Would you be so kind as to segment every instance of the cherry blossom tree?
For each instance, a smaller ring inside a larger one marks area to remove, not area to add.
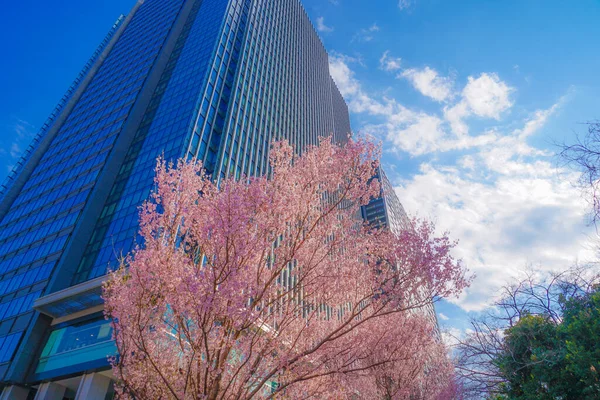
[[[119,356],[112,361],[120,398],[151,399],[245,399],[264,398],[365,399],[435,398],[453,385],[446,355],[422,310],[440,298],[458,295],[469,283],[463,266],[449,254],[454,245],[445,234],[437,238],[432,223],[412,220],[412,228],[397,235],[365,225],[358,215],[359,208],[379,193],[380,184],[372,178],[378,166],[378,147],[366,141],[352,141],[341,147],[325,139],[298,158],[286,142],[274,143],[270,153],[270,177],[227,179],[215,184],[204,173],[200,162],[182,162],[170,166],[160,159],[156,168],[155,192],[140,210],[140,234],[144,241],[110,276],[104,287],[106,316],[112,320]]]

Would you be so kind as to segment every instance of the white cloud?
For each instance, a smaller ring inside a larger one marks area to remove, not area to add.
[[[385,71],[390,72],[396,71],[400,69],[401,67],[401,58],[399,58],[393,57],[389,55],[390,51],[385,51],[380,59],[380,68]]]
[[[560,108],[566,101],[569,94],[561,97],[557,102],[547,109],[536,110],[524,123],[522,127],[515,129],[509,134],[497,139],[493,146],[482,150],[479,154],[481,160],[489,170],[503,175],[527,173],[538,176],[552,176],[559,171],[551,168],[551,162],[545,159],[553,154],[530,146],[526,143],[526,139],[536,133],[544,127],[550,117],[556,114]],[[522,162],[525,160],[530,160],[527,162]]]
[[[348,65],[348,60],[344,56],[333,54],[329,58],[329,67],[330,73],[341,93],[345,98],[349,98],[361,90],[360,85],[354,76],[354,73]]]
[[[413,155],[420,155],[436,151],[445,139],[445,133],[441,126],[443,121],[436,117],[425,113],[416,113],[403,108],[402,113],[388,116],[388,122],[380,125],[372,125],[364,127],[366,131],[378,137],[384,137],[393,145],[393,149],[397,151],[402,150],[410,152]]]
[[[525,125],[522,129],[515,131],[515,134],[519,136],[519,138],[524,139],[530,136],[535,133],[544,126],[549,118],[558,111],[560,107],[564,105],[574,93],[574,88],[573,86],[569,88],[568,92],[559,99],[553,106],[548,109],[535,111],[531,117],[527,121]]]
[[[349,63],[361,62],[353,58],[337,54],[332,54],[329,58],[329,65],[330,73],[335,82],[346,101],[351,112],[382,116],[391,115],[396,111],[395,102],[384,99],[380,101],[373,98],[364,91],[360,83],[356,78],[354,72],[349,68]]]
[[[398,2],[398,6],[400,9],[401,10],[407,9],[411,7],[413,3],[413,0],[399,0]]]
[[[438,312],[438,317],[444,321],[446,321],[450,319],[449,317],[444,314],[440,312],[439,314]]]
[[[500,120],[501,114],[511,108],[513,104],[510,96],[514,89],[501,80],[496,73],[482,73],[477,79],[472,76],[468,76],[468,81],[461,94],[462,98],[460,102],[450,107],[444,108],[444,115],[450,124],[453,131],[458,135],[465,135],[469,132],[468,125],[463,120],[472,115],[484,118]]]
[[[364,132],[379,137],[383,137],[393,144],[395,150],[405,150],[414,155],[424,154],[437,149],[445,142],[443,140],[446,134],[441,127],[443,121],[437,117],[424,113],[411,110],[399,104],[393,99],[386,98],[376,99],[365,92],[349,65],[353,60],[343,56],[334,54],[330,58],[330,72],[347,103],[351,112],[358,113],[363,113],[383,119],[382,124],[372,124],[364,127]]]
[[[538,177],[525,174],[519,177],[501,176],[490,184],[471,180],[458,169],[422,165],[420,173],[396,190],[407,211],[435,219],[440,230],[449,230],[454,238],[460,238],[456,253],[477,276],[473,284],[457,302],[465,311],[482,310],[488,305],[499,286],[511,276],[515,276],[529,264],[539,265],[546,269],[558,270],[570,266],[577,256],[584,258],[588,256],[585,245],[588,231],[584,223],[585,204],[581,201],[578,191],[567,182],[558,178]]]
[[[316,19],[316,27],[319,32],[331,32],[334,30],[333,27],[327,26],[324,21],[324,17],[321,16]]]
[[[366,131],[386,140],[394,149],[407,151],[413,155],[433,154],[451,150],[471,150],[453,162],[438,165],[434,163],[422,163],[418,174],[403,180],[397,192],[408,212],[437,220],[440,230],[449,230],[454,237],[461,240],[456,252],[479,277],[457,302],[466,311],[478,311],[484,309],[492,301],[496,288],[530,264],[535,264],[547,270],[556,270],[568,267],[577,259],[583,260],[590,259],[593,254],[589,239],[590,230],[585,223],[586,205],[579,192],[571,183],[577,179],[576,175],[566,170],[553,166],[549,153],[529,145],[527,139],[542,130],[565,101],[565,95],[547,109],[536,110],[515,129],[498,128],[490,129],[476,135],[468,135],[469,128],[465,121],[466,116],[474,115],[495,120],[513,105],[508,95],[514,90],[493,75],[482,74],[480,78],[471,78],[463,91],[460,101],[453,107],[445,109],[444,118],[407,109],[392,99],[387,102],[403,112],[387,115],[385,124],[366,126]],[[445,124],[451,125],[451,131],[445,130]]]
[[[475,161],[473,156],[471,155],[465,155],[459,159],[458,164],[460,166],[464,169],[467,170],[474,170],[475,166]]]
[[[509,97],[513,89],[500,79],[496,73],[483,73],[477,78],[469,77],[468,82],[464,89],[462,94],[464,99],[474,114],[481,117],[493,118],[497,120],[500,119],[500,114],[508,109],[512,106],[512,102]]]
[[[452,78],[440,76],[437,71],[427,66],[422,69],[417,69],[413,68],[404,70],[399,76],[408,80],[413,86],[417,90],[422,94],[439,102],[442,102],[448,99],[452,96],[453,82]]]
[[[380,123],[373,123],[363,127],[366,133],[387,139],[392,145],[391,150],[398,151],[405,151],[414,156],[421,155],[437,151],[448,151],[458,149],[464,149],[486,145],[495,140],[495,136],[492,132],[473,137],[467,136],[461,137],[446,129],[446,121],[438,116],[419,111],[412,110],[400,104],[396,100],[387,97],[375,98],[365,91],[350,67],[356,60],[350,57],[335,54],[330,57],[330,72],[346,101],[352,113],[362,113],[381,119]]]
[[[446,106],[443,110],[443,118],[436,115],[410,109],[400,104],[394,99],[383,96],[376,98],[367,93],[355,76],[349,65],[358,61],[353,58],[338,54],[330,56],[330,71],[347,102],[351,112],[368,114],[380,119],[379,123],[371,123],[363,128],[368,133],[386,138],[393,145],[391,151],[405,151],[414,156],[422,155],[438,151],[447,151],[485,146],[497,139],[496,135],[492,130],[473,136],[468,136],[469,128],[465,121],[466,117],[474,114],[482,116],[487,115],[494,116],[512,105],[508,96],[513,89],[500,80],[496,74],[483,74],[478,78],[469,77],[469,81],[462,92],[460,101],[453,106]],[[449,78],[442,78],[434,71],[426,67],[418,73],[416,69],[406,76],[412,76],[423,92],[434,98],[450,100],[452,83]],[[481,93],[484,99],[478,103],[474,93]],[[383,62],[390,55],[384,53]]]
[[[371,27],[361,29],[354,35],[351,41],[368,42],[372,41],[374,39],[374,35],[375,33],[380,31],[380,27],[375,23],[370,26]]]
[[[462,340],[465,336],[465,331],[459,329],[455,327],[448,327],[441,330],[441,335],[443,343],[449,348],[451,349],[458,344],[460,340]]]
[[[477,152],[459,158],[456,165],[436,165],[429,163],[422,164],[418,174],[402,181],[402,185],[397,188],[397,192],[407,211],[436,220],[440,230],[447,230],[460,241],[455,253],[478,276],[473,284],[457,302],[466,311],[477,311],[484,309],[491,301],[499,286],[530,264],[537,265],[546,270],[559,270],[569,267],[576,259],[588,260],[594,255],[589,237],[592,232],[585,222],[586,205],[578,189],[570,184],[578,178],[575,173],[554,166],[546,153],[527,144],[522,132],[527,131],[529,135],[543,128],[544,124],[559,108],[560,101],[547,109],[534,112],[532,117],[524,122],[523,127],[507,133],[494,132],[496,140],[479,148]]]
[[[531,264],[548,271],[567,268],[577,259],[584,261],[592,258],[594,248],[589,243],[590,228],[585,224],[586,204],[578,189],[570,184],[578,178],[571,172],[554,166],[549,153],[526,142],[535,134],[540,134],[565,101],[565,95],[547,108],[534,111],[521,121],[500,121],[514,105],[510,94],[515,90],[493,73],[483,73],[476,77],[471,76],[455,102],[441,107],[437,114],[409,108],[388,96],[370,94],[364,89],[351,67],[353,59],[338,55],[330,60],[332,73],[353,113],[360,113],[368,122],[362,126],[363,132],[383,140],[385,155],[406,152],[413,156],[431,155],[427,162],[421,162],[419,172],[411,176],[403,176],[398,181],[397,193],[408,212],[436,220],[440,231],[448,230],[454,238],[461,240],[455,252],[477,276],[473,284],[456,303],[465,310],[482,310],[492,301],[499,286]],[[490,122],[496,125],[471,133],[470,119],[480,118],[479,124]],[[453,157],[436,157],[440,152],[463,151]]]
[[[467,135],[469,131],[468,125],[464,122],[464,118],[470,115],[470,111],[466,102],[463,101],[451,107],[446,107],[444,110],[444,117],[449,123],[453,132],[457,135],[462,136]]]
[[[10,154],[11,157],[15,158],[19,157],[22,153],[23,151],[20,146],[19,143],[15,142],[14,141],[11,145]]]
[[[35,133],[35,127],[28,122],[21,119],[15,118],[7,127],[12,130],[14,134],[4,140],[0,140],[0,148],[3,148],[0,152],[4,157],[4,164],[9,170],[12,169],[12,165],[22,156],[24,151],[30,143]]]

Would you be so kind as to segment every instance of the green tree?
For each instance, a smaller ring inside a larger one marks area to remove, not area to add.
[[[542,315],[525,315],[513,326],[505,331],[505,350],[495,361],[508,382],[506,386],[507,396],[511,399],[543,400],[556,398],[553,393],[553,389],[559,378],[556,372],[562,368],[561,364],[563,359],[562,350],[557,333],[557,326],[548,318]]]
[[[563,320],[558,327],[558,334],[564,348],[564,369],[561,374],[562,382],[569,385],[563,389],[569,393],[574,393],[582,398],[600,398],[600,288],[596,287],[593,292],[566,300],[564,309]]]
[[[505,331],[504,350],[494,361],[506,380],[504,391],[509,399],[520,400],[555,400],[600,399],[600,289],[596,288],[590,292],[562,300],[563,318],[559,323],[544,315],[524,315],[516,324]]]
[[[586,268],[577,268],[543,278],[531,272],[525,279],[503,288],[503,295],[495,304],[493,310],[472,322],[472,330],[465,338],[459,339],[456,348],[457,373],[468,399],[509,400],[591,400],[600,398],[600,277],[597,273],[597,265]]]

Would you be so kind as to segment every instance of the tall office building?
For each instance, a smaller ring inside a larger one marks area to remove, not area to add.
[[[379,168],[375,177],[380,180],[381,188],[379,197],[371,200],[368,205],[362,207],[361,211],[363,219],[368,222],[373,226],[380,229],[386,228],[391,230],[394,234],[398,234],[409,226],[409,222],[408,217],[400,201],[395,193],[393,186],[386,175],[383,169]]]
[[[388,229],[397,236],[403,231],[411,228],[411,222],[394,190],[393,186],[385,173],[383,169],[379,168],[375,177],[381,182],[381,190],[379,196],[373,199],[366,205],[361,208],[362,218],[371,225],[379,229]],[[434,333],[437,339],[441,341],[441,335],[436,314],[434,304],[428,304],[424,306],[413,310],[428,319],[434,328]],[[418,301],[416,298],[412,300]]]
[[[0,381],[3,389],[0,399],[109,399],[113,390],[106,355],[114,352],[110,326],[102,314],[101,284],[109,266],[115,266],[120,255],[129,251],[136,240],[138,207],[152,189],[155,160],[161,154],[168,159],[197,156],[216,180],[229,176],[258,175],[267,172],[269,144],[273,139],[288,139],[300,153],[306,145],[317,144],[319,136],[330,136],[342,143],[350,132],[348,108],[329,74],[328,57],[299,0],[139,0],[128,16],[119,19],[43,128],[24,158],[2,189],[0,200]]]

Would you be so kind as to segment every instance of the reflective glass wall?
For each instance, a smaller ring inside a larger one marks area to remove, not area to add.
[[[152,191],[156,158],[161,155],[169,160],[198,158],[215,180],[231,176],[267,174],[269,145],[273,139],[287,139],[300,154],[307,145],[316,145],[323,135],[342,143],[350,133],[348,109],[330,75],[327,53],[299,0],[140,0],[100,56],[94,57],[96,67],[82,71],[87,80],[70,99],[72,103],[43,136],[48,144],[29,168],[29,177],[14,197],[0,203],[0,382],[17,353],[37,360],[28,378],[35,380],[62,378],[97,364],[99,354],[113,351],[107,336],[109,332],[104,320],[61,316],[60,324],[49,311],[45,324],[38,324],[40,314],[32,309],[34,303],[53,297],[47,287],[67,293],[53,308],[84,312],[79,301],[69,301],[67,294],[102,276],[138,243],[138,207]],[[79,246],[81,255],[68,260],[74,246]],[[57,285],[56,279],[67,274],[69,278]]]
[[[108,268],[116,266],[120,256],[130,251],[136,238],[138,226],[138,207],[148,196],[153,186],[154,170],[157,157],[163,155],[166,159],[175,160],[181,156],[183,143],[190,134],[198,112],[199,96],[202,87],[206,85],[206,72],[209,64],[214,57],[215,41],[220,29],[228,0],[205,0],[196,1],[175,46],[132,143],[102,211],[72,283],[75,284],[104,275]]]
[[[76,284],[104,275],[108,269],[116,266],[120,257],[128,252],[136,242],[138,207],[148,196],[153,186],[153,171],[158,155],[172,161],[180,157],[201,160],[209,174],[218,180],[227,176],[260,175],[267,172],[269,145],[273,139],[287,139],[300,153],[306,145],[316,145],[320,136],[331,136],[342,143],[350,133],[348,109],[329,73],[328,55],[299,0],[205,0],[196,2],[159,83],[98,221],[72,283]]]
[[[29,178],[0,222],[0,342],[4,343],[0,351],[0,378],[1,380],[33,314],[32,302],[44,293],[48,278],[57,264],[72,233],[128,115],[162,46],[171,26],[184,0],[147,0],[138,10],[129,22],[112,49],[77,100],[75,105],[55,133],[50,145],[34,168]]]
[[[375,177],[380,181],[381,189],[379,197],[371,200],[368,205],[362,207],[362,217],[373,226],[379,228],[385,228],[390,229],[393,233],[398,234],[403,230],[409,228],[410,222],[404,208],[399,200],[391,183],[383,170],[379,168]]]

